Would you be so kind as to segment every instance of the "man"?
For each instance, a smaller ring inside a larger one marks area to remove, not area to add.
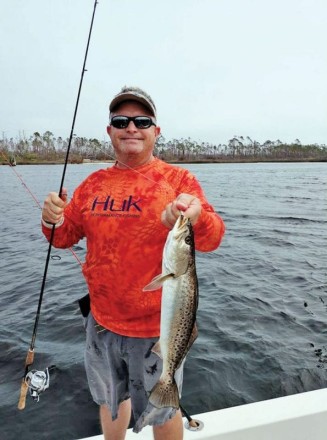
[[[224,223],[208,203],[198,182],[187,170],[167,164],[154,157],[153,152],[156,140],[160,133],[156,118],[156,108],[150,96],[140,89],[126,87],[110,102],[110,120],[107,129],[115,152],[116,162],[112,167],[92,173],[75,191],[69,204],[55,193],[50,193],[45,201],[42,213],[43,232],[49,240],[52,226],[56,225],[53,243],[54,247],[67,248],[85,237],[87,241],[87,253],[83,271],[90,293],[91,311],[86,321],[86,345],[85,364],[90,390],[94,400],[100,407],[100,417],[105,440],[124,440],[132,411],[135,422],[141,427],[145,424],[153,425],[155,440],[178,440],[183,438],[182,414],[172,408],[158,409],[145,417],[150,391],[160,377],[162,362],[151,350],[160,333],[161,290],[146,293],[141,290],[161,271],[162,253],[167,235],[182,210],[194,226],[196,250],[211,251],[218,247],[224,233]],[[182,382],[182,366],[176,373],[176,380],[180,390]]]

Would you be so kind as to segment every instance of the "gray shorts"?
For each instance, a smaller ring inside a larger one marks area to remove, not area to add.
[[[99,405],[106,404],[110,410],[114,421],[117,417],[119,404],[130,397],[135,424],[134,431],[139,432],[144,426],[162,424],[174,416],[177,411],[173,408],[156,408],[148,402],[149,394],[161,375],[162,367],[162,360],[150,350],[159,338],[136,338],[119,335],[107,330],[97,333],[96,324],[91,312],[85,322],[86,334],[85,366],[89,387],[94,401]],[[179,390],[181,394],[183,375],[183,365],[176,371],[175,378]]]

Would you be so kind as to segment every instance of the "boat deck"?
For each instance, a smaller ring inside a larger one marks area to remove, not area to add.
[[[193,419],[197,419],[203,422],[204,426],[202,430],[196,431],[184,430],[184,440],[315,440],[327,438],[327,389],[318,390],[259,402],[215,411],[192,416]],[[130,429],[127,433],[126,440],[153,440],[151,427],[145,427],[140,434],[134,434]],[[101,435],[87,438],[83,440],[105,440]]]

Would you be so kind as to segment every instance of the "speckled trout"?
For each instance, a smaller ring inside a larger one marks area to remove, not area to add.
[[[179,395],[174,376],[176,370],[181,364],[186,355],[197,336],[196,322],[196,313],[198,305],[198,284],[195,263],[195,250],[193,229],[189,220],[181,214],[167,237],[163,252],[162,273],[153,279],[143,290],[148,291],[154,290],[162,286],[161,320],[160,327],[160,338],[151,350],[163,359],[163,370],[158,382],[151,391],[149,400],[156,408],[169,407],[179,408]]]

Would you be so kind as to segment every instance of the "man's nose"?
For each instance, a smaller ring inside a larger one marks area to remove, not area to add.
[[[127,131],[137,131],[137,127],[135,126],[134,121],[131,120],[126,128]]]

